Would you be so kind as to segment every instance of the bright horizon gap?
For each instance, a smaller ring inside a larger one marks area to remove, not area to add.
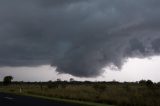
[[[136,58],[131,58],[127,59],[127,61],[122,67],[121,71],[115,71],[108,68],[105,68],[105,72],[102,75],[95,78],[83,78],[75,77],[71,75],[67,74],[58,74],[58,72],[56,72],[54,67],[52,67],[49,65],[45,65],[37,67],[1,67],[0,70],[0,80],[2,81],[4,76],[11,75],[14,77],[14,81],[31,81],[29,82],[36,81],[47,81],[51,80],[54,81],[59,78],[62,80],[69,80],[70,78],[74,78],[75,80],[82,81],[88,80],[91,81],[112,81],[114,80],[122,82],[126,81],[131,82],[133,82],[138,81],[143,79],[146,80],[151,80],[154,82],[159,82],[160,80],[159,75],[160,77],[160,73],[159,71],[160,67],[159,62],[160,64],[160,56],[153,56],[149,58],[142,58],[144,59]]]

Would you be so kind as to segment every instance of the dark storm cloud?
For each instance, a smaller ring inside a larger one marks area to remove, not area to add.
[[[91,77],[100,75],[103,72],[102,67],[113,65],[120,68],[128,57],[145,57],[159,54],[160,52],[160,15],[160,2],[156,0],[137,0],[139,1],[131,0],[16,0],[12,1],[6,0],[1,0],[0,3],[0,66],[34,66],[48,64],[57,67],[57,71],[60,73],[68,73],[76,76],[85,77]]]

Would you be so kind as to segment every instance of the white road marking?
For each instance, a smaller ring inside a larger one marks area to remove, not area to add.
[[[3,97],[6,99],[13,100],[15,98],[7,97]]]

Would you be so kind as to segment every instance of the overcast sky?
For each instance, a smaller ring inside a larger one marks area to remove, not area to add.
[[[138,58],[143,59],[147,62],[146,58],[160,55],[160,1],[156,0],[13,0],[1,0],[0,3],[0,70],[0,74],[6,75],[8,71],[17,76],[22,76],[22,81],[25,75],[26,76],[31,79],[36,80],[35,77],[30,78],[32,76],[41,77],[39,79],[48,77],[53,74],[53,78],[57,73],[66,78],[70,76],[90,78],[98,78],[108,74],[104,69],[106,66],[119,71],[112,71],[116,73],[111,75],[115,80],[118,72],[124,72],[123,70],[127,60],[133,58]],[[37,75],[38,71],[42,70],[41,73],[46,73],[42,71],[47,67],[49,67],[49,72],[42,77]],[[129,70],[127,72],[136,73],[140,70]],[[155,69],[157,74],[159,69]],[[130,66],[133,69],[134,64]],[[28,74],[24,71],[28,70]],[[66,74],[64,76],[60,74]],[[152,78],[157,76],[152,76]]]

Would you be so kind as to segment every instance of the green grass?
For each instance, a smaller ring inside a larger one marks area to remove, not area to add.
[[[39,98],[51,100],[56,101],[67,103],[75,104],[79,104],[81,106],[114,106],[112,105],[102,104],[98,103],[88,102],[81,101],[71,100],[65,99],[53,98],[42,96],[34,95],[30,95],[26,94],[26,96],[30,96]]]
[[[7,86],[0,86],[0,91],[7,92],[9,92],[19,94],[19,90],[20,86],[22,89],[22,93],[20,94],[31,96],[58,101],[64,102],[77,103],[86,106],[88,105],[93,106],[121,106],[160,106],[160,85],[149,85],[134,83],[124,83],[120,84],[114,83],[92,83],[88,84],[84,83],[46,83],[40,84],[42,83],[33,83],[31,84],[24,83],[20,84],[14,84]]]
[[[67,99],[63,99],[51,97],[36,95],[24,93],[13,92],[13,90],[7,90],[2,88],[1,87],[0,92],[6,93],[10,93],[18,95],[29,96],[42,99],[52,100],[53,101],[66,103],[75,104],[81,106],[113,106],[115,105],[110,105],[106,104],[96,103],[83,101],[71,100]]]

